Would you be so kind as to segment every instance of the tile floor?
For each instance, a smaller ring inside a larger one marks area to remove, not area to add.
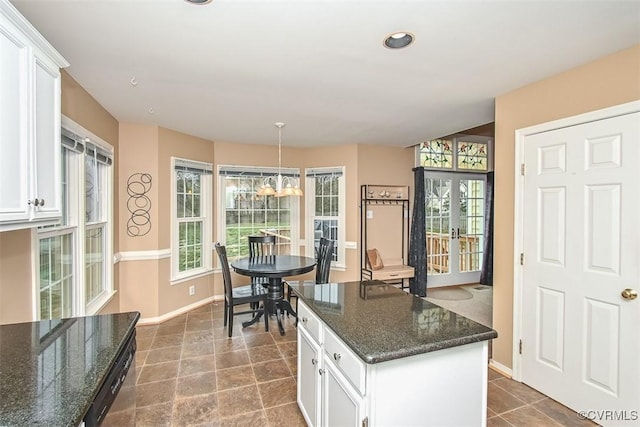
[[[226,329],[223,325],[223,303],[213,303],[199,308],[158,325],[142,326],[137,327],[138,352],[136,357],[137,397],[135,419],[122,420],[112,419],[109,424],[121,426],[129,425],[154,427],[163,426],[306,426],[296,402],[296,331],[292,321],[288,320],[285,325],[286,335],[280,336],[273,320],[270,333],[264,332],[264,322],[242,330],[240,316],[236,316],[233,338],[228,338]],[[579,426],[592,424],[578,419],[572,411],[530,388],[506,378],[489,368],[488,401],[488,426]]]

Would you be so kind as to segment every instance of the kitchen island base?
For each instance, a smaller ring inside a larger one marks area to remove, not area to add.
[[[312,289],[306,286],[292,287],[299,296],[298,319],[298,405],[308,426],[352,426],[356,427],[415,426],[486,426],[488,365],[488,341],[497,335],[494,331],[468,319],[387,285],[382,288],[358,292],[357,283],[319,285]],[[397,315],[392,318],[387,317],[389,311]]]

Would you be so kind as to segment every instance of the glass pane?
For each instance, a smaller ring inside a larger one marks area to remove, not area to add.
[[[423,167],[446,169],[453,169],[453,156],[452,147],[453,145],[451,140],[439,139],[427,141],[420,144],[420,163]]]
[[[87,229],[85,235],[85,302],[88,303],[92,301],[101,294],[104,289],[104,238],[103,227],[98,228]]]
[[[224,202],[226,231],[225,235],[228,258],[234,258],[248,255],[247,235],[258,234],[269,232],[276,234],[279,253],[290,253],[290,214],[292,197],[256,196],[256,191],[263,185],[264,177],[238,174],[237,176],[224,176],[225,195]],[[278,172],[274,170],[274,174]]]
[[[67,317],[72,315],[71,306],[73,287],[72,265],[73,261],[72,234],[63,235],[40,239],[39,245],[40,275],[39,287],[40,297],[40,319]]]
[[[459,222],[460,228],[458,240],[459,240],[459,266],[460,272],[480,271],[482,263],[484,240],[484,224],[485,182],[482,180],[468,179],[460,179],[460,217]]]
[[[467,142],[458,140],[457,151],[457,163],[458,169],[471,170],[477,170],[486,171],[488,168],[488,144],[484,143]]]
[[[428,274],[433,275],[449,273],[449,255],[450,233],[449,223],[450,219],[451,195],[451,179],[425,178],[426,198],[425,215],[427,239],[427,252]]]

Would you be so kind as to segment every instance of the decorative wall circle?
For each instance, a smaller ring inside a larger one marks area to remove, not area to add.
[[[137,237],[147,235],[151,228],[151,220],[150,216],[151,202],[149,198],[146,194],[150,191],[152,184],[152,178],[150,174],[146,173],[134,173],[127,179],[127,192],[129,196],[127,203],[127,208],[131,214],[131,216],[127,223],[127,234],[132,237]]]

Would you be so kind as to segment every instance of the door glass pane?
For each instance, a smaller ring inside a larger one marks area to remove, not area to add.
[[[482,264],[484,229],[485,184],[484,180],[471,179],[460,179],[460,195],[459,234],[457,229],[456,231],[459,247],[459,272],[480,271]]]
[[[432,275],[445,274],[449,273],[449,254],[450,232],[451,187],[451,179],[430,178],[426,178],[426,201],[425,212],[427,243],[427,258],[428,274]]]

